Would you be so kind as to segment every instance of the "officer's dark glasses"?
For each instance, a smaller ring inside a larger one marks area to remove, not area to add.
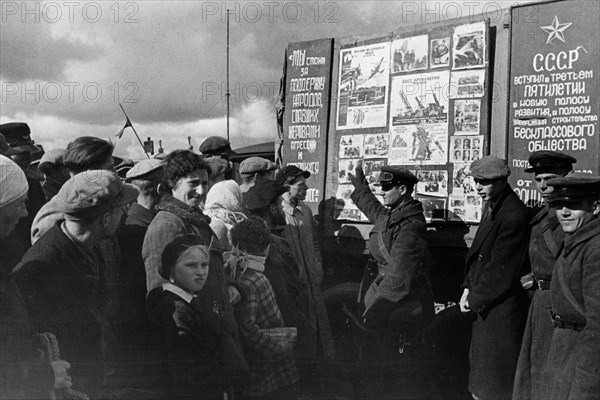
[[[394,180],[394,176],[392,173],[388,172],[380,172],[379,178],[379,182],[382,183],[390,183]]]

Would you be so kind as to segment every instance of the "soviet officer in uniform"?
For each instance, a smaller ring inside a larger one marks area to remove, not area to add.
[[[362,316],[365,326],[382,333],[387,327],[393,312],[401,308],[408,313],[417,311],[422,317],[431,316],[433,312],[433,303],[430,286],[424,271],[424,262],[427,245],[425,240],[426,226],[422,204],[411,196],[418,178],[408,171],[394,166],[382,166],[378,181],[383,192],[383,206],[368,187],[361,164],[356,167],[356,176],[348,174],[355,189],[350,197],[356,205],[367,217],[374,226],[370,234],[367,246],[372,258],[377,262],[377,274],[369,283],[365,278],[361,284],[364,294],[361,298],[364,309]]]
[[[549,179],[563,177],[572,170],[572,166],[576,159],[564,153],[549,151],[540,151],[530,154],[529,161],[530,167],[524,170],[528,173],[533,173],[536,186],[543,200],[547,204],[530,220],[531,233],[529,247],[529,256],[532,272],[522,279],[523,286],[532,285],[533,294],[518,362],[513,393],[513,400],[546,400],[541,397],[544,384],[541,379],[541,375],[548,352],[553,329],[547,310],[550,306],[550,283],[556,258],[565,235],[556,216],[555,210],[550,207],[547,202],[553,188],[547,184]]]
[[[543,373],[544,399],[555,400],[591,400],[600,398],[600,217],[600,176],[581,173],[572,173],[564,177],[555,178],[547,181],[554,189],[549,200],[566,235],[558,258],[555,265],[550,286],[551,302],[551,314],[554,327],[548,356]]]
[[[474,312],[474,318],[469,356],[470,362],[469,389],[474,399],[488,400],[493,399],[503,400],[511,398],[514,379],[528,307],[527,295],[520,286],[519,278],[523,275],[526,262],[529,237],[529,214],[527,208],[513,191],[507,181],[510,171],[506,160],[491,156],[486,156],[473,162],[471,166],[471,174],[475,180],[477,192],[485,203],[483,216],[466,257],[465,280],[463,284],[464,291],[460,301],[461,312]]]

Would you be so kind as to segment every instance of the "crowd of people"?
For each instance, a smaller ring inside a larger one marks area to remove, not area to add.
[[[114,145],[102,139],[82,136],[69,143],[66,149],[52,149],[32,163],[39,150],[26,123],[0,124],[1,320],[1,398],[52,398],[299,399],[309,390],[328,385],[320,371],[324,361],[335,358],[336,348],[322,291],[323,272],[318,236],[311,210],[304,202],[310,173],[292,165],[281,167],[260,157],[247,158],[239,165],[239,182],[235,182],[230,143],[219,136],[206,139],[198,153],[179,149],[125,168],[115,168]],[[460,311],[473,316],[468,389],[474,399],[599,399],[600,387],[600,176],[571,172],[575,158],[558,152],[535,152],[529,159],[531,173],[546,204],[534,217],[508,184],[509,168],[506,161],[489,155],[473,162],[470,172],[484,201],[483,216],[467,255]],[[434,299],[427,273],[428,248],[423,207],[412,195],[419,178],[400,167],[382,166],[379,177],[384,204],[375,198],[360,164],[348,177],[355,188],[350,198],[374,225],[366,244],[371,257],[359,289],[356,307],[346,312],[359,331],[383,346],[383,358],[393,354],[405,326],[423,327],[435,318]]]

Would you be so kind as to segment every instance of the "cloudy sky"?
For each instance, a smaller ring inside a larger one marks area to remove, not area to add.
[[[187,137],[191,136],[195,149],[208,136],[226,134],[226,104],[224,99],[226,75],[226,8],[232,9],[230,30],[231,50],[230,74],[231,90],[231,140],[234,148],[276,139],[276,125],[274,108],[286,45],[291,42],[330,37],[341,37],[389,32],[401,26],[440,21],[482,13],[491,18],[500,18],[499,9],[509,7],[514,1],[267,1],[150,1],[94,2],[72,1],[25,2],[1,0],[0,51],[0,122],[22,121],[29,122],[34,140],[48,148],[63,147],[76,136],[89,135],[112,139],[126,121],[117,103],[122,103],[143,140],[147,137],[162,141],[166,151],[187,146]],[[144,155],[129,129],[116,145],[116,154],[138,159]]]

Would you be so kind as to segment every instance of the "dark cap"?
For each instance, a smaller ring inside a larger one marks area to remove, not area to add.
[[[475,161],[471,164],[470,175],[477,179],[494,180],[505,178],[509,176],[511,172],[506,160],[493,156],[485,156]]]
[[[10,146],[7,142],[3,134],[0,134],[0,154],[7,156],[9,156],[18,153],[18,151],[16,151],[10,147]]]
[[[523,170],[528,173],[542,173],[556,170],[565,169],[569,171],[572,169],[572,166],[577,160],[573,157],[564,153],[552,151],[536,151],[531,154],[528,161],[529,161],[530,167]]]
[[[38,167],[41,172],[46,173],[59,166],[63,165],[63,156],[65,149],[51,149],[42,156],[39,162],[39,167]]]
[[[229,141],[222,137],[217,136],[213,136],[208,138],[201,144],[199,148],[200,152],[204,155],[210,156],[227,155],[235,155],[236,153],[231,150],[230,143]]]
[[[33,141],[30,136],[31,132],[29,127],[26,123],[20,122],[10,122],[12,123],[0,124],[0,133],[5,136],[6,141],[13,150],[17,152],[39,152],[39,148],[35,146]]]
[[[289,178],[295,178],[301,176],[307,178],[311,176],[311,172],[303,170],[294,165],[287,165],[280,170],[276,175],[275,181],[279,182],[284,183],[288,181]]]
[[[251,211],[263,209],[273,202],[273,200],[287,191],[286,187],[279,184],[274,181],[268,180],[256,184],[250,188],[247,192],[243,194],[243,205],[246,209]]]
[[[262,172],[272,171],[277,169],[277,165],[269,160],[264,158],[258,157],[249,157],[241,162],[239,170],[240,174],[252,174]]]
[[[159,268],[159,274],[166,280],[170,280],[170,273],[180,256],[189,248],[197,246],[203,246],[207,247],[211,244],[212,235],[206,233],[209,231],[204,229],[198,234],[189,234],[177,236],[164,247],[161,257],[162,263],[162,268]],[[208,254],[208,249],[206,249],[206,250]]]
[[[74,219],[92,219],[115,208],[131,203],[136,200],[139,192],[134,186],[122,182],[118,175],[112,171],[102,170],[89,170],[78,174],[67,181],[61,188],[56,197],[61,211],[65,213],[67,218]]]
[[[559,177],[553,178],[547,181],[548,185],[553,187],[553,191],[550,193],[549,200],[550,203],[558,201],[577,201],[583,199],[598,199],[600,195],[600,176],[579,172],[572,172],[564,177]]]
[[[146,159],[139,162],[132,167],[126,174],[126,178],[130,180],[136,180],[157,181],[161,179],[164,165],[164,160],[155,159],[155,158],[153,159]]]
[[[381,186],[387,186],[408,185],[413,186],[419,181],[417,177],[409,171],[399,167],[395,166],[383,166],[380,171],[378,182]]]

